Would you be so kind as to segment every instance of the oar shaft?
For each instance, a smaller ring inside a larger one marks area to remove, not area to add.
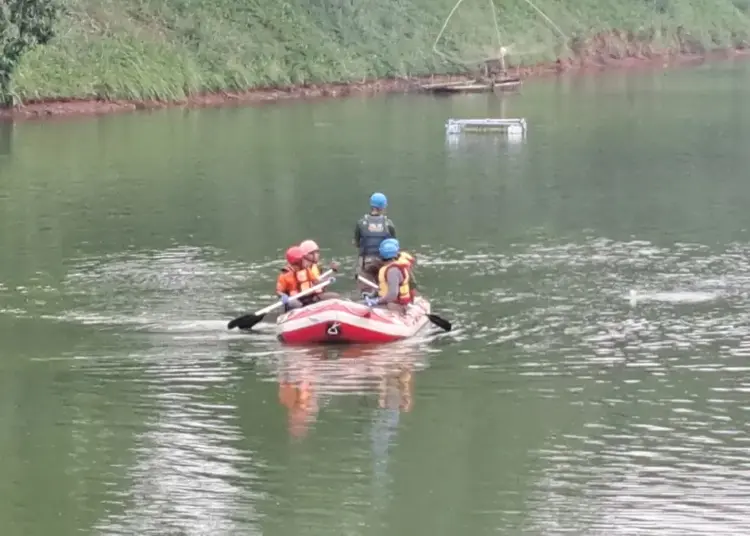
[[[363,283],[368,285],[369,286],[374,289],[379,289],[378,285],[371,281],[365,278],[360,275],[359,277],[358,275],[358,280]]]
[[[302,298],[317,292],[333,282],[329,279],[325,279],[316,285],[293,296],[289,298],[296,299]],[[282,302],[279,301],[271,305],[254,313],[257,316],[262,316],[282,306]],[[333,273],[333,269],[321,274],[320,279],[328,278]]]
[[[433,314],[428,314],[427,317],[432,323],[437,325],[446,331],[451,331],[452,327],[451,323],[437,315]],[[378,285],[365,278],[361,276],[358,276],[358,280],[374,289],[378,289]]]

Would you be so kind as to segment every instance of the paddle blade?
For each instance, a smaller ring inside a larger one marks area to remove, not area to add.
[[[437,315],[432,314],[428,314],[428,319],[435,325],[447,332],[451,331],[453,325],[448,321]]]
[[[262,320],[264,315],[248,314],[231,320],[226,327],[230,330],[236,327],[239,329],[250,329]]]

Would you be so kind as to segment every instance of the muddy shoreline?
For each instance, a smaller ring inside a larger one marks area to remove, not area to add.
[[[100,115],[167,108],[190,108],[238,106],[294,100],[343,97],[355,95],[370,95],[382,93],[402,93],[417,92],[422,84],[455,81],[471,80],[469,75],[436,75],[409,78],[366,80],[359,82],[310,85],[298,87],[260,88],[239,92],[220,92],[194,95],[187,99],[172,102],[84,99],[55,99],[26,102],[20,107],[0,109],[0,121],[14,121]],[[701,53],[672,52],[656,53],[638,48],[629,51],[621,58],[610,52],[586,52],[571,60],[560,60],[531,66],[513,67],[507,70],[507,76],[519,77],[523,80],[559,75],[565,73],[584,74],[606,70],[637,69],[663,69],[671,67],[696,65],[706,62],[750,55],[750,48],[730,48]],[[609,48],[606,43],[601,43],[603,50]]]

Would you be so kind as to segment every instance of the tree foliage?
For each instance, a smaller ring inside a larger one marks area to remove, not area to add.
[[[12,105],[14,100],[11,85],[13,75],[25,54],[36,46],[47,44],[54,36],[55,24],[59,16],[59,6],[56,0],[0,0],[0,103],[7,105]]]

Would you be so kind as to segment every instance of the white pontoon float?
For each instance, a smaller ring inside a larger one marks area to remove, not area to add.
[[[504,132],[513,137],[521,136],[525,136],[527,129],[527,124],[524,118],[488,118],[484,119],[449,119],[446,123],[446,134],[457,134],[465,132]]]

